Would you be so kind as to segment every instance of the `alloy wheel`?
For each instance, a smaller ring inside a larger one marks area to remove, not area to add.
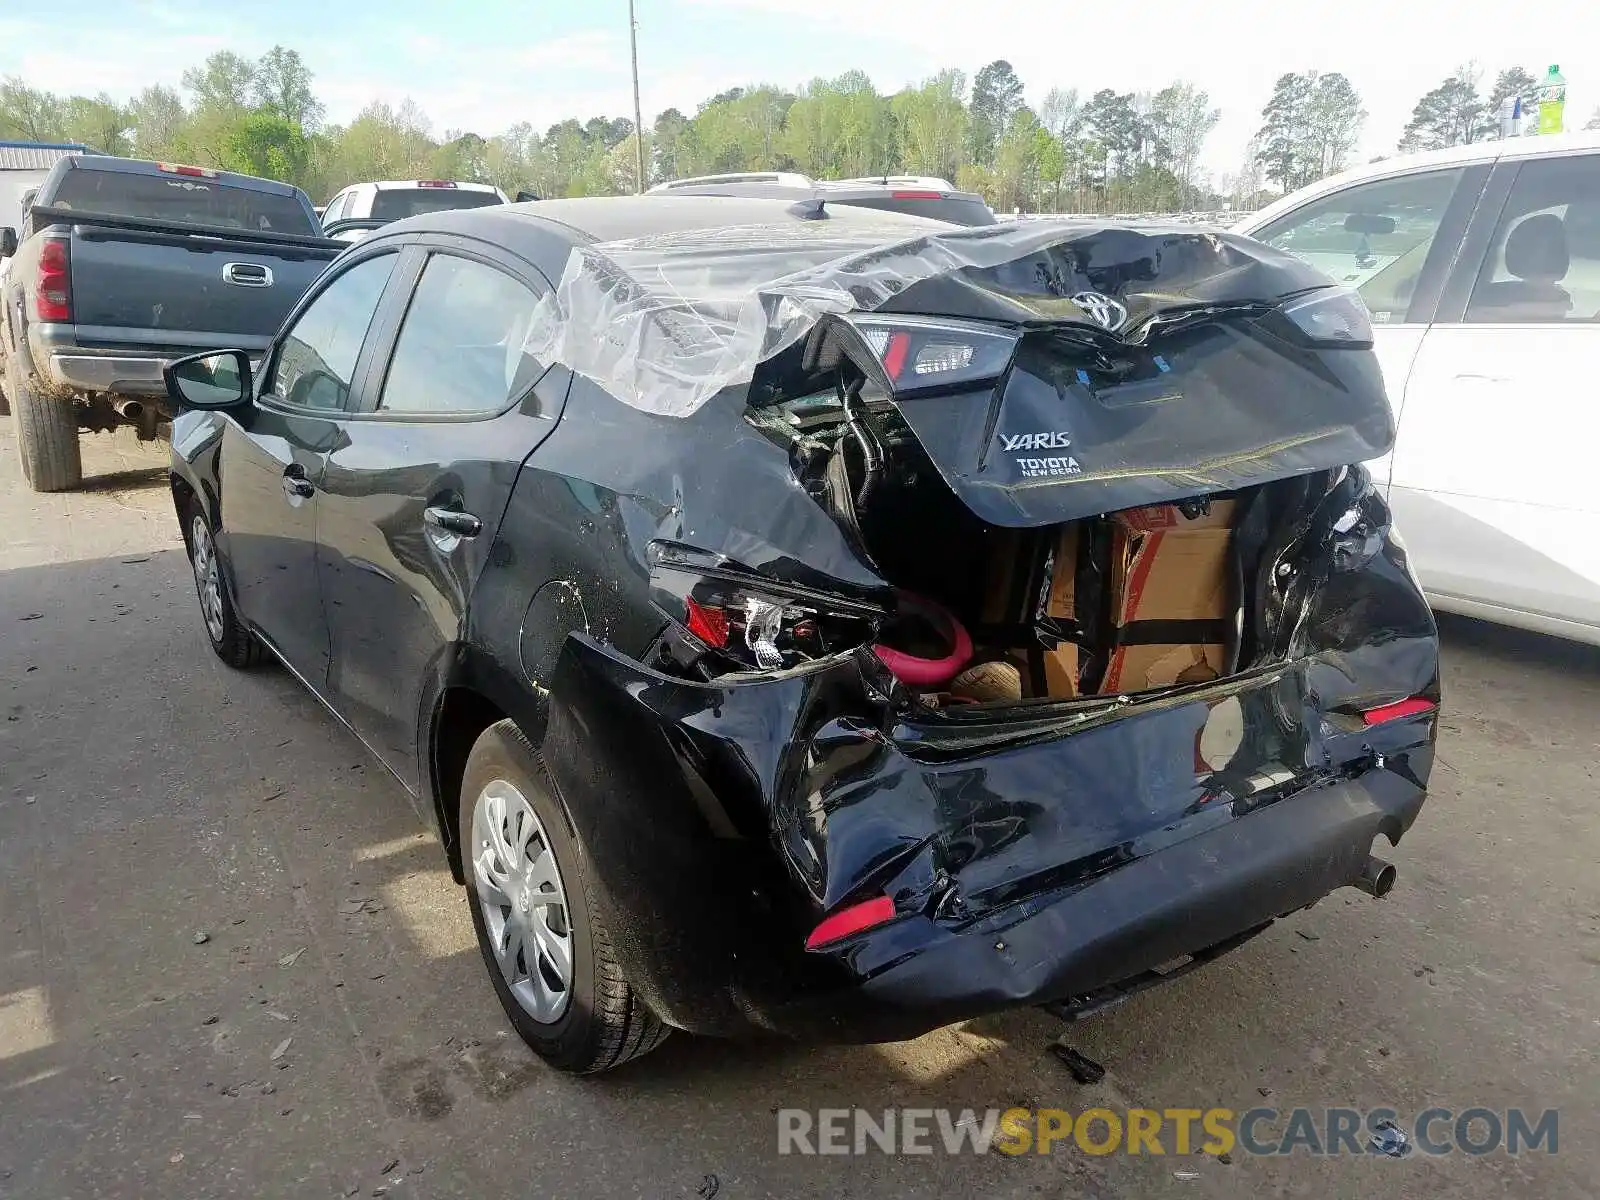
[[[573,949],[570,918],[563,883],[546,831],[528,800],[514,784],[500,778],[485,785],[474,802],[471,845],[474,885],[493,954],[509,990],[530,1018],[545,1025],[558,1021],[569,1007],[573,975]]]
[[[224,610],[219,567],[213,542],[205,521],[197,514],[191,524],[191,558],[198,593],[206,626],[213,642],[220,644],[225,635]]]

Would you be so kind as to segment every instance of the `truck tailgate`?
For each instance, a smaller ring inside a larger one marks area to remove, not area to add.
[[[311,283],[340,251],[320,239],[270,240],[205,233],[175,232],[81,224],[72,229],[71,282],[79,344],[87,348],[99,346],[168,348],[229,346],[250,349],[264,347]]]

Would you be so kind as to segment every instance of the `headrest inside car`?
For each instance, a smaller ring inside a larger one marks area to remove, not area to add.
[[[1546,213],[1527,218],[1510,233],[1505,250],[1505,264],[1509,273],[1523,280],[1553,282],[1564,279],[1570,263],[1565,226],[1560,217]]]

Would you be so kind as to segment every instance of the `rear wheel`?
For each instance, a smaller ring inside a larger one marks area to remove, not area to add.
[[[39,396],[25,381],[12,355],[7,363],[7,390],[16,422],[19,457],[25,479],[35,492],[55,492],[71,490],[82,484],[82,469],[77,425],[72,403]]]
[[[206,633],[213,650],[226,664],[237,669],[245,669],[260,662],[261,644],[250,631],[244,627],[234,608],[225,583],[210,526],[198,504],[191,501],[186,507],[185,536]]]
[[[588,860],[573,835],[544,764],[519,728],[507,719],[485,730],[469,755],[462,784],[459,825],[469,904],[481,951],[496,994],[515,1029],[534,1051],[558,1069],[583,1074],[607,1071],[658,1046],[669,1032],[632,990],[615,959],[610,938],[593,891]]]

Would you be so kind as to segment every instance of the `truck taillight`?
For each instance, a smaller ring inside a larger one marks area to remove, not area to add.
[[[70,280],[70,255],[67,239],[47,236],[42,242],[38,263],[35,293],[35,317],[41,322],[69,322],[73,320]]]

